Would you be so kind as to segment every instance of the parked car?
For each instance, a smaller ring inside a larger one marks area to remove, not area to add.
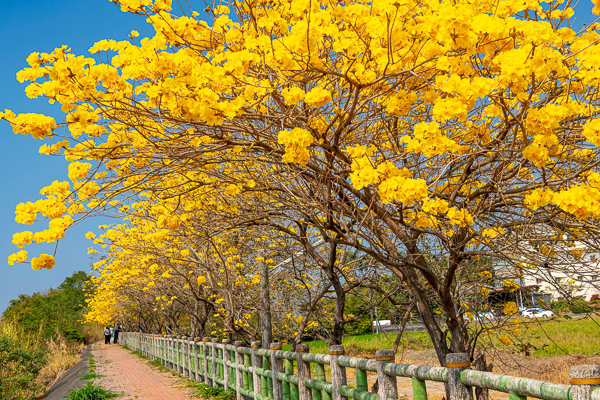
[[[481,321],[492,320],[496,318],[496,315],[494,311],[487,311],[489,312],[485,312],[473,313],[473,318],[468,318],[471,313],[467,313],[463,314],[463,318],[468,321],[474,320],[477,321]]]
[[[521,315],[528,318],[549,318],[553,316],[554,314],[553,312],[549,310],[545,310],[540,307],[536,306],[530,308],[523,311]]]

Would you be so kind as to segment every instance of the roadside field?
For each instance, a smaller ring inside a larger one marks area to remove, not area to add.
[[[557,319],[535,321],[520,318],[512,321],[519,327],[519,334],[511,335],[511,343],[508,347],[501,343],[500,338],[505,335],[503,330],[483,338],[481,343],[488,347],[492,345],[498,349],[503,348],[507,351],[517,354],[530,355],[537,358],[560,356],[600,356],[600,318],[570,319],[561,318]],[[381,334],[369,334],[344,338],[343,343],[347,355],[361,357],[373,357],[377,349],[387,349],[392,348],[397,333],[383,333]],[[434,349],[427,332],[408,332],[403,334],[400,345],[399,351],[417,351]],[[327,345],[321,341],[306,342],[310,348],[310,352],[323,354],[327,353]],[[289,350],[291,345],[284,345],[283,350]]]

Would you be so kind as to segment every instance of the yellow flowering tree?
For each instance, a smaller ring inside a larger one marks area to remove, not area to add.
[[[295,221],[328,243],[357,248],[400,277],[411,291],[443,366],[447,352],[474,351],[473,342],[455,305],[457,277],[466,260],[482,255],[515,264],[562,268],[574,262],[592,265],[585,252],[597,245],[600,195],[598,100],[597,91],[600,75],[598,23],[576,32],[568,23],[574,16],[573,1],[435,1],[391,0],[318,2],[305,0],[236,2],[211,8],[212,20],[203,20],[197,12],[172,13],[170,1],[118,0],[122,10],[144,15],[155,30],[154,37],[124,41],[104,40],[92,45],[89,56],[76,56],[66,47],[31,55],[17,79],[32,82],[26,89],[27,95],[59,103],[66,115],[63,121],[32,114],[0,113],[15,131],[45,141],[41,153],[62,153],[69,162],[69,182],[56,182],[42,190],[45,199],[17,205],[17,221],[29,225],[41,216],[50,220],[48,230],[17,234],[16,246],[60,240],[68,226],[92,213],[132,206],[124,200],[143,195],[159,203],[193,193],[196,210],[207,204],[238,211],[239,220],[268,221],[270,211],[251,207],[266,198],[278,207],[278,219]],[[425,295],[429,289],[437,296],[446,330],[442,329]],[[31,264],[42,269],[51,266],[50,257],[43,255]],[[214,191],[228,196],[229,204],[215,204]],[[177,222],[167,216],[160,224],[177,229]],[[24,253],[16,253],[10,261],[24,261]],[[446,260],[444,269],[430,259]]]

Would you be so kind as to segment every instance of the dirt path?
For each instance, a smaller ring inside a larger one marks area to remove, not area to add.
[[[118,399],[123,400],[143,399],[148,400],[162,400],[166,399],[173,400],[190,399],[191,389],[185,387],[180,379],[168,373],[161,372],[149,365],[147,361],[116,345],[95,344],[93,352],[96,369],[96,373],[105,377],[94,380],[95,382],[115,392],[125,394]]]

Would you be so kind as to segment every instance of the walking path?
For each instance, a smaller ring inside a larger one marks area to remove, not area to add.
[[[96,373],[105,377],[94,380],[96,383],[115,392],[124,394],[119,400],[145,399],[150,400],[175,400],[190,399],[191,389],[187,388],[179,378],[167,372],[161,372],[156,368],[149,365],[147,360],[141,358],[118,345],[112,344],[108,345],[96,343],[92,352],[94,356]]]

